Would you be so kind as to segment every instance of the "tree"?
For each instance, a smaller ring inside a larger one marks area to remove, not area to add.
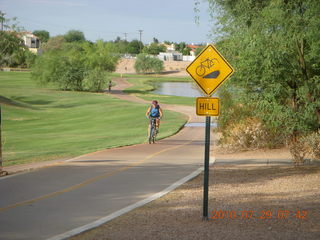
[[[184,55],[190,55],[191,48],[189,47],[185,47],[182,51],[181,53]]]
[[[114,71],[118,58],[117,54],[115,54],[113,46],[111,43],[105,43],[100,39],[96,44],[94,44],[87,42],[70,42],[72,43],[65,42],[58,48],[52,48],[49,50],[44,52],[36,61],[32,69],[32,75],[40,84],[45,85],[49,83],[53,83],[63,90],[69,90],[80,91],[84,90],[89,91],[101,91],[106,85],[108,79],[107,76],[107,72]]]
[[[295,141],[298,136],[318,129],[320,124],[320,66],[318,58],[320,51],[319,27],[320,21],[318,15],[320,11],[320,6],[316,0],[295,0],[291,1],[283,0],[252,1],[238,0],[234,1],[208,0],[212,14],[213,9],[220,9],[220,40],[217,46],[234,67],[236,71],[231,81],[227,85],[237,87],[237,96],[242,105],[250,105],[251,113],[260,118],[269,130],[288,137],[291,141]]]
[[[146,54],[139,54],[137,57],[134,67],[137,73],[152,73],[150,72],[160,73],[164,68],[163,63],[164,62],[159,59],[154,57],[152,57]]]
[[[0,30],[3,31],[4,30],[4,26],[6,19],[4,16],[7,14],[1,11],[0,12],[0,22],[1,26]]]
[[[121,54],[129,53],[128,52],[128,47],[129,43],[128,41],[119,39],[119,41],[111,42],[113,43],[116,50],[115,51]]]
[[[64,36],[64,37],[66,41],[67,42],[76,42],[85,41],[85,37],[83,33],[83,32],[76,30],[71,30],[67,32]]]
[[[54,37],[49,38],[48,42],[42,44],[42,48],[44,52],[48,51],[62,49],[62,48],[63,45],[66,41],[64,37],[65,36],[59,35]]]
[[[39,38],[42,44],[43,43],[44,43],[48,41],[50,37],[50,35],[48,31],[44,30],[37,30],[32,33]]]
[[[165,52],[166,51],[166,47],[164,45],[160,45],[156,43],[151,43],[150,46],[146,46],[143,50],[143,52],[149,54],[153,55],[157,55],[161,52]]]
[[[177,51],[182,53],[182,52],[186,47],[186,43],[185,42],[181,42],[179,43],[174,43],[175,49]]]
[[[153,39],[153,43],[159,44],[159,40],[158,39],[154,37]]]
[[[10,18],[6,18],[5,15],[7,14],[1,11],[0,12],[0,31],[7,30],[18,32],[24,30],[23,27],[19,26],[19,24],[16,17]]]
[[[142,50],[144,46],[143,47],[143,43],[138,40],[132,40],[128,45],[127,51],[129,52],[127,53],[134,54],[138,54],[140,53],[140,49]]]
[[[17,32],[12,32],[0,31],[0,66],[4,66],[15,67],[20,65],[24,65],[24,60],[25,52],[28,51],[24,45],[23,40],[19,37]]]
[[[121,39],[118,35],[114,42],[117,43],[121,41]]]
[[[31,65],[34,60],[35,55],[31,54],[25,46],[20,33],[17,31],[21,30],[16,21],[16,18],[9,19],[5,18],[6,14],[0,11],[0,22],[1,26],[0,37],[0,66],[17,67],[26,67]],[[10,29],[10,31],[2,31],[5,29]],[[10,21],[15,21],[13,22],[10,26]]]
[[[93,92],[99,92],[105,88],[106,87],[106,83],[110,80],[109,74],[108,74],[104,71],[98,70],[100,69],[95,68],[95,69],[89,71],[88,73],[83,80],[83,88],[88,91]]]
[[[90,45],[92,44],[85,43],[81,46],[84,50],[84,54],[86,58],[85,62],[88,69],[97,69],[101,71],[106,71],[111,72],[115,71],[117,61],[118,61],[119,57],[116,53],[114,48],[112,43],[106,43],[101,40],[97,40],[96,44]]]
[[[32,75],[41,85],[45,85],[49,83],[53,83],[57,85],[61,90],[73,90],[78,91],[83,90],[83,86],[82,82],[85,77],[86,70],[85,65],[85,57],[83,53],[83,49],[79,48],[80,46],[73,43],[73,45],[64,45],[62,49],[54,50],[46,52],[36,60],[36,62],[32,70]]]
[[[198,47],[195,51],[195,55],[198,56],[205,47],[206,46],[200,46],[202,47]]]

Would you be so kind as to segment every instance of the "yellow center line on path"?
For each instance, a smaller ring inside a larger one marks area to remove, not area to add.
[[[139,165],[148,160],[164,152],[179,148],[181,147],[189,144],[196,140],[198,137],[195,138],[183,144],[176,146],[167,148],[150,155],[141,160],[131,164],[129,166],[123,167],[122,167],[107,174],[100,175],[89,179],[82,182],[78,184],[65,188],[61,190],[44,195],[39,197],[24,201],[20,202],[1,208],[0,207],[0,212],[12,209],[21,206],[23,206],[31,204],[35,202],[43,200],[75,190],[88,185],[92,183],[111,176],[124,171],[133,167]]]

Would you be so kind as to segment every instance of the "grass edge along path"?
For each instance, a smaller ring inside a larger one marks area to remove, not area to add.
[[[147,138],[147,121],[145,117],[145,112],[148,106],[141,104],[123,101],[103,93],[72,92],[60,91],[48,88],[39,88],[31,78],[29,73],[0,72],[0,91],[3,116],[3,152],[4,166],[57,159],[64,159],[104,149],[130,145],[146,142]],[[166,111],[159,138],[168,137],[178,132],[187,119],[185,115],[174,112]]]

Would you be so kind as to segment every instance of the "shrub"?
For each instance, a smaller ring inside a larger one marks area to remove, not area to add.
[[[106,79],[105,73],[114,70],[118,57],[115,53],[114,55],[110,46],[99,40],[96,44],[82,43],[62,43],[61,48],[53,49],[47,51],[40,57],[38,57],[32,69],[32,74],[37,81],[43,85],[50,83],[55,83],[61,90],[71,90],[80,91],[84,90],[93,91],[101,91],[105,85]]]
[[[38,58],[35,63],[32,70],[33,77],[37,80],[40,84],[45,85],[50,82],[56,84],[60,89],[65,90],[82,90],[82,81],[84,78],[86,70],[84,65],[84,61],[79,52],[75,51],[66,52],[60,51],[51,51]]]
[[[19,33],[18,32],[14,32],[0,31],[0,66],[17,67],[25,67],[26,65],[26,55],[27,55],[29,51],[28,50],[24,45],[23,40],[19,37]]]
[[[137,57],[134,67],[137,73],[150,73],[152,72],[156,73],[160,73],[164,68],[163,63],[160,59],[153,57],[150,56],[146,54],[139,54]]]
[[[248,118],[241,122],[233,124],[227,128],[230,130],[225,131],[223,136],[221,140],[222,145],[230,150],[244,150],[255,149],[266,146],[266,140],[265,138],[266,134],[264,129],[261,123],[258,119],[254,118]]]
[[[305,136],[302,136],[294,138],[289,142],[289,149],[292,156],[292,159],[295,166],[303,165],[306,161],[308,157],[311,160],[320,160],[320,130],[317,131]]]
[[[104,89],[106,85],[108,80],[109,80],[109,75],[108,77],[107,72],[99,70],[100,69],[95,69],[87,72],[86,76],[83,81],[83,86],[84,90],[92,92],[98,92]]]
[[[307,154],[306,148],[305,146],[305,142],[303,138],[298,138],[291,140],[289,143],[289,150],[291,154],[293,163],[295,166],[299,166],[304,164],[305,162],[305,157]]]
[[[320,160],[320,130],[317,130],[319,131],[310,134],[304,138],[305,146],[307,152],[313,160]]]

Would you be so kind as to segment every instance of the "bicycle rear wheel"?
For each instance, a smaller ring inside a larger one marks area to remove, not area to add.
[[[155,143],[156,135],[155,130],[154,133],[152,137],[152,143]]]

